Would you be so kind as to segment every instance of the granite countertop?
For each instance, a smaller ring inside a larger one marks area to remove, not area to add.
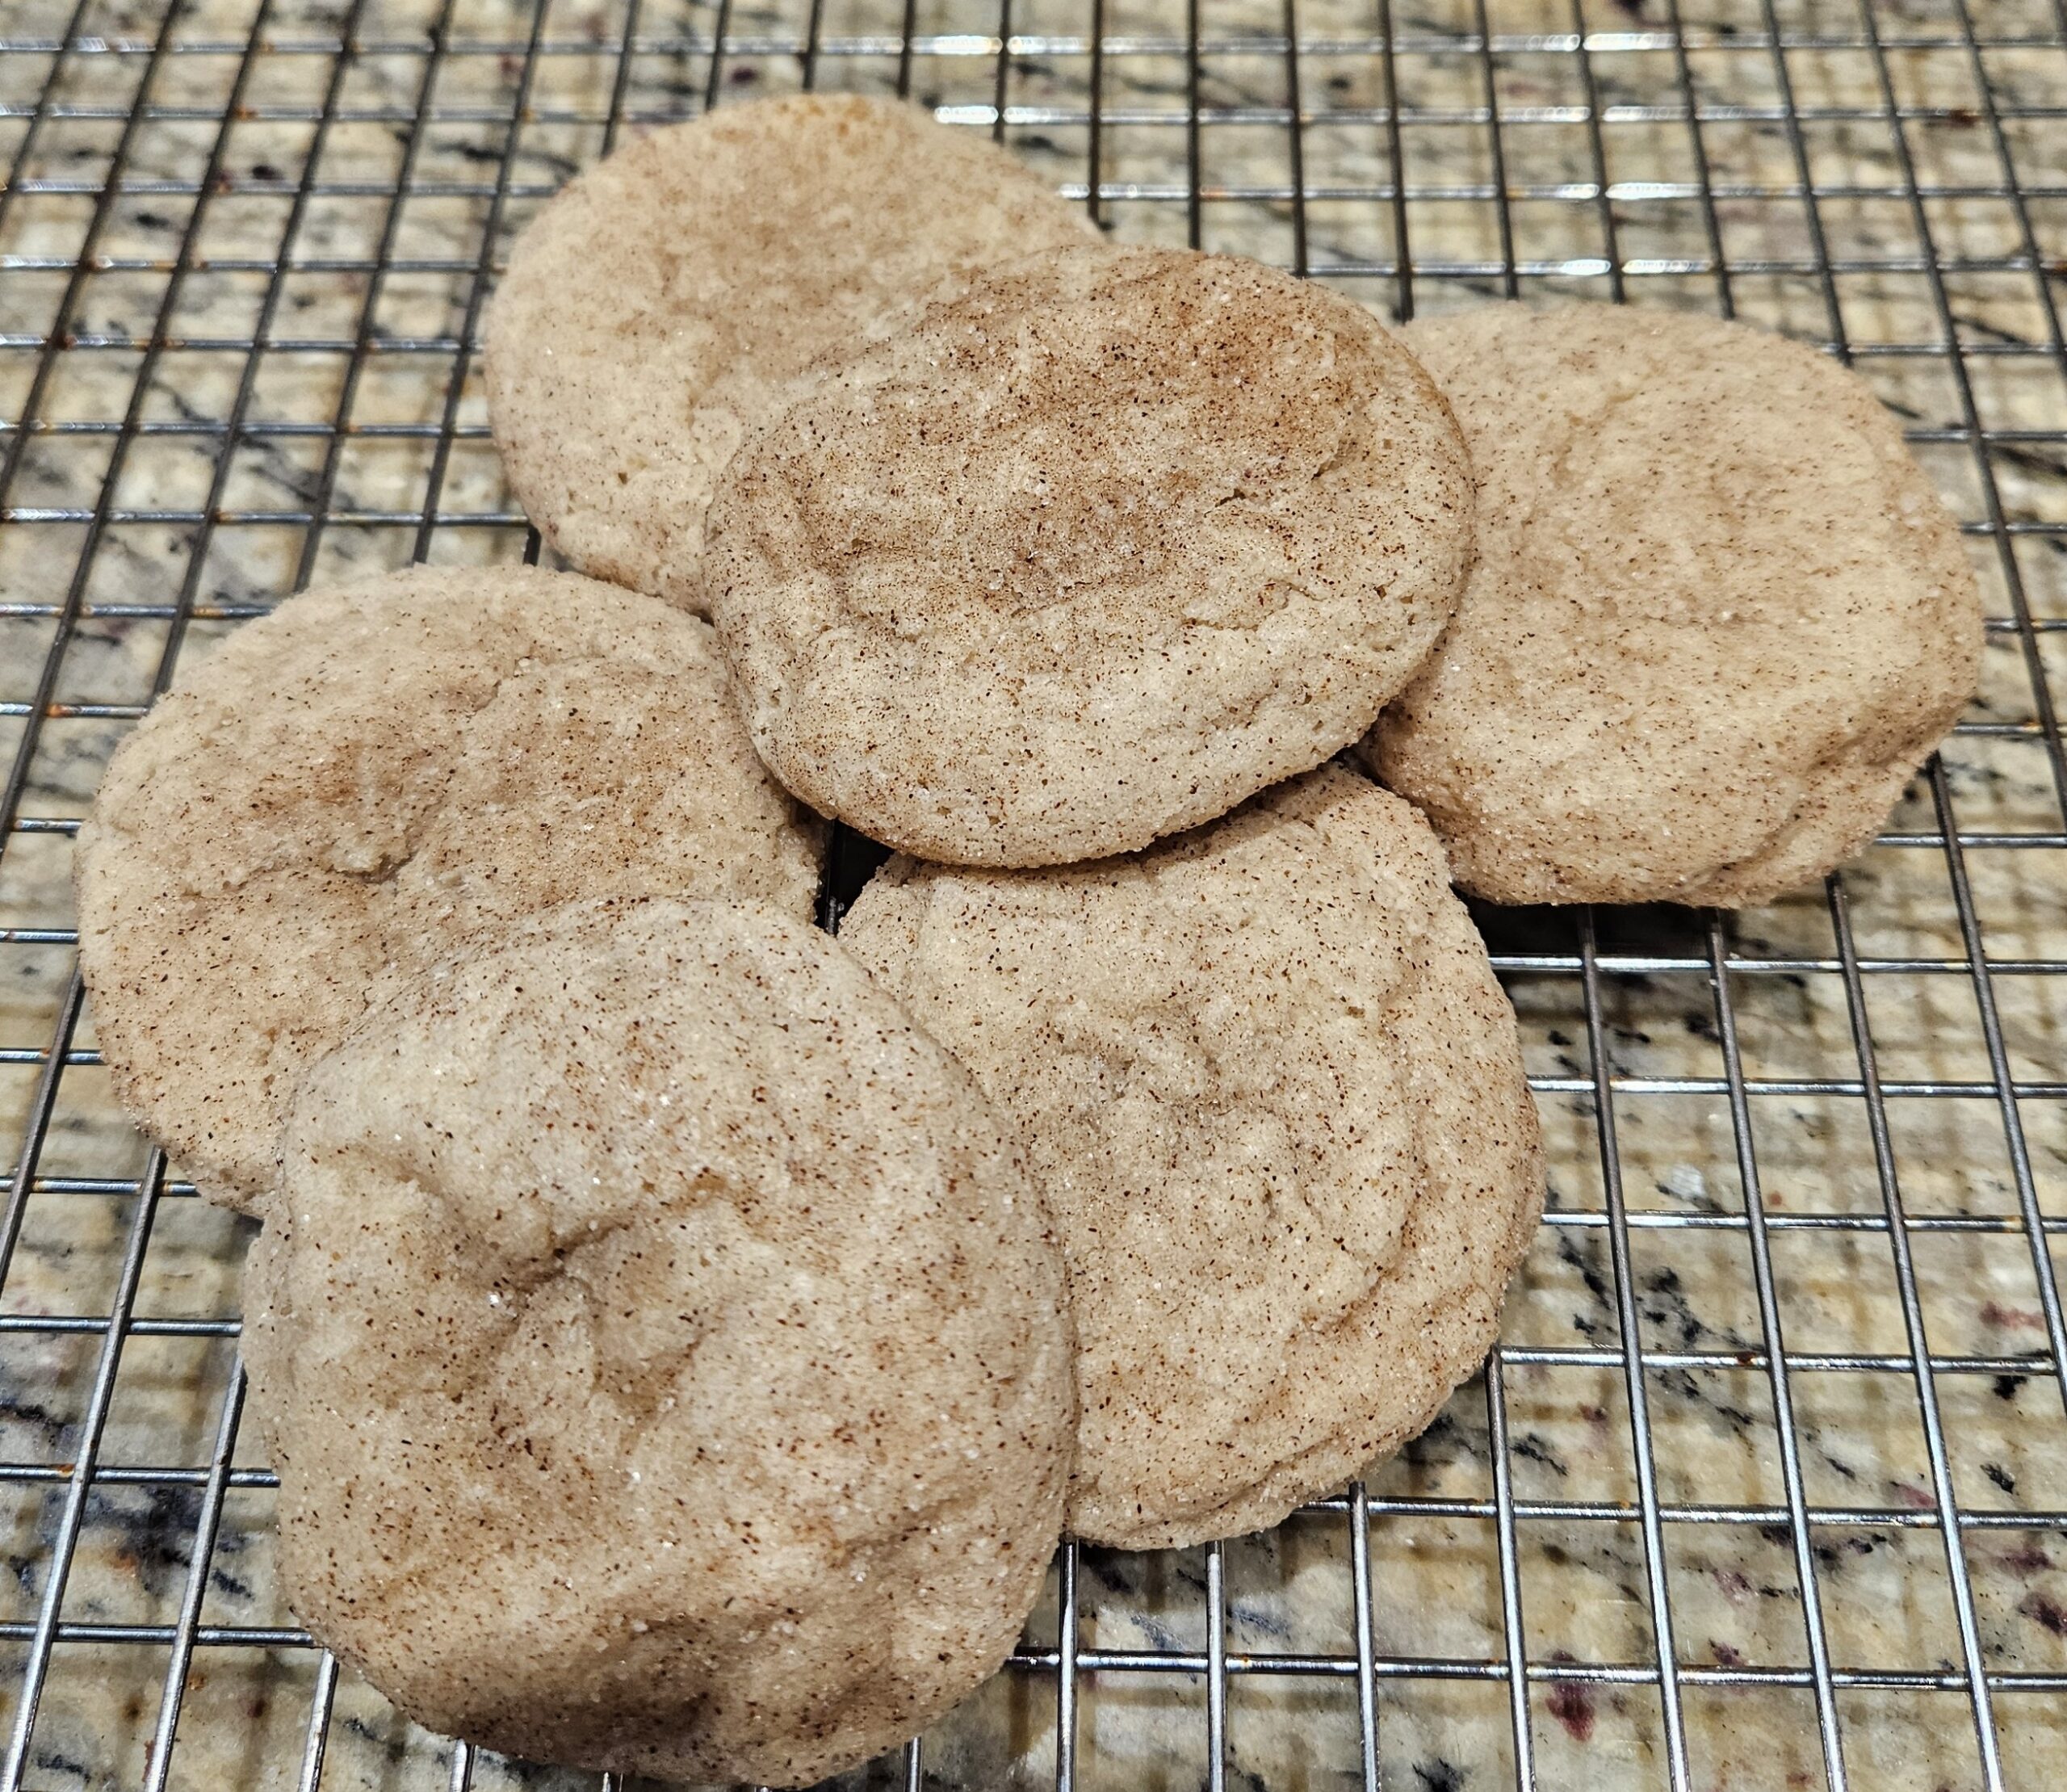
[[[1974,729],[1944,755],[1973,925],[1993,964],[1994,1055],[1927,783],[1843,881],[2006,1784],[2067,1786],[2067,1415],[2020,1217],[2021,1187],[1998,1076],[2015,1086],[2031,1199],[2067,1222],[2065,987],[2038,967],[2067,955],[2057,738],[2048,747],[2033,684],[2067,669],[2067,47],[2042,0],[1104,0],[1099,211],[1116,235],[1302,262],[1389,316],[1499,295],[1713,308],[1846,346],[1975,530],[1971,545],[1996,627]],[[256,0],[93,6],[0,207],[0,414],[45,429],[27,441],[0,502],[0,722],[10,753],[75,586],[85,602],[0,856],[0,1144],[20,1158],[72,972],[67,824],[150,689],[184,588],[197,654],[302,576],[521,555],[463,338],[509,232],[571,171],[600,153],[626,27],[622,3],[560,0],[530,58],[522,0],[455,0],[440,57],[426,57],[434,0],[279,0],[247,61]],[[1482,1378],[1369,1483],[1377,1748],[1387,1784],[1437,1792],[1513,1783],[1497,1497],[1514,1533],[1537,1784],[1603,1792],[1668,1784],[1579,921],[1569,914],[1486,913],[1520,1017],[1550,1144],[1553,1211],[1511,1304],[1504,1487]],[[182,1189],[142,1202],[145,1163],[92,1059],[89,1013],[32,1157],[33,1189],[0,1294],[1,1706],[11,1722],[104,1339],[94,1324],[48,1328],[23,1316],[107,1316],[142,1246],[25,1782],[36,1789],[140,1784],[168,1651],[91,1626],[171,1626],[218,1434],[245,1223]],[[1925,1431],[1831,911],[1820,892],[1728,920],[1722,937],[1834,1694],[1851,1783],[1864,1788],[1982,1785]],[[1630,1297],[1654,1362],[1644,1380],[1692,1785],[1745,1792],[1823,1784],[1817,1707],[1703,916],[1603,912],[1596,926],[1601,1047],[1613,1076]],[[1310,1792],[1360,1784],[1349,1515],[1330,1509],[1224,1550],[1229,1784]],[[247,1436],[208,1568],[171,1782],[216,1789],[294,1785],[318,1670],[308,1649],[219,1638],[289,1622],[270,1578],[270,1496]],[[899,80],[903,0],[734,1],[714,74],[714,5],[644,0],[620,100],[626,129],[804,79],[886,91]],[[1078,1783],[1176,1792],[1207,1784],[1208,1683],[1198,1672],[1080,1669]],[[1090,0],[1013,0],[1007,139],[1081,199],[1091,135]],[[1056,1597],[1008,1670],[925,1740],[929,1782],[983,1788],[1047,1784],[1054,1772]],[[1203,1654],[1208,1559],[1085,1550],[1078,1568],[1080,1651]],[[329,1788],[443,1784],[451,1746],[405,1725],[350,1675],[338,1685],[323,1783]],[[911,89],[986,128],[996,77],[994,0],[916,0]],[[0,19],[0,156],[12,162],[70,0],[15,0]],[[78,256],[95,257],[57,326],[69,335],[31,394]],[[481,1761],[474,1783],[593,1783]],[[312,158],[341,32],[357,40]],[[1315,1673],[1250,1671],[1268,1656],[1331,1657]],[[127,183],[94,225],[95,196],[119,153]],[[125,144],[124,113],[148,81],[148,111]]]

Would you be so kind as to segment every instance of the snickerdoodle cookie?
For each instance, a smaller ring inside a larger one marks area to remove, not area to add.
[[[1428,828],[1407,804],[1341,769],[1327,766],[1138,857],[1025,874],[890,862],[862,893],[840,937],[1019,1123],[1062,1237],[1079,1337],[1081,1409],[1068,1526],[1081,1537],[1132,1547],[1171,1546],[1267,1526],[1423,1429],[1494,1340],[1503,1293],[1532,1231],[1544,1194],[1537,1116],[1524,1076],[1514,1018]]]
[[[182,674],[112,758],[78,847],[81,955],[99,1042],[124,1103],[215,1198],[249,1210],[272,1181],[279,1123],[300,1075],[367,1009],[476,931],[561,902],[607,895],[698,894],[765,900],[805,917],[815,898],[821,829],[767,776],[736,716],[709,627],[664,603],[572,576],[520,569],[410,571],[291,598]]]
[[[1509,304],[1415,324],[1406,337],[1453,402],[1470,443],[1479,484],[1478,558],[1457,615],[1432,658],[1381,719],[1363,750],[1380,778],[1423,808],[1444,841],[1460,884],[1494,901],[1754,904],[1813,879],[1869,842],[1912,774],[1959,716],[1976,686],[1983,632],[1978,597],[1957,527],[1906,451],[1898,425],[1863,382],[1824,356],[1776,335],[1704,317],[1600,306],[1534,312]]]
[[[421,1723],[526,1758],[687,1780],[801,1785],[864,1759],[916,1732],[991,1672],[1010,1648],[1041,1583],[1062,1517],[1074,1406],[1063,1273],[1042,1201],[1003,1123],[963,1071],[824,934],[765,907],[652,900],[560,910],[419,976],[316,1067],[289,1118],[280,1195],[250,1261],[245,1341],[261,1425],[280,1475],[279,1566],[290,1606],[318,1637]]]
[[[572,181],[522,232],[488,315],[485,368],[493,430],[512,487],[546,538],[580,570],[701,608],[694,574],[711,484],[752,419],[821,355],[841,356],[903,330],[929,298],[953,289],[968,270],[1092,237],[1088,222],[1029,169],[974,132],[937,124],[917,107],[884,99],[813,94],[736,106],[636,139]]]
[[[713,500],[706,563],[711,606],[757,748],[790,789],[874,837],[932,861],[1021,867],[1066,862],[1134,848],[1212,817],[1355,741],[1425,656],[1453,611],[1469,560],[1472,496],[1463,447],[1447,408],[1418,365],[1369,313],[1341,296],[1248,262],[1167,249],[1055,252],[996,275],[810,392],[741,447]]]

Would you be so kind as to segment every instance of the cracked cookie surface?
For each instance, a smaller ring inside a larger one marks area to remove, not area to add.
[[[1533,1228],[1544,1194],[1536,1110],[1523,1076],[1515,1019],[1427,827],[1405,803],[1331,766],[1136,858],[1022,874],[890,862],[862,893],[840,937],[1020,1125],[1062,1238],[1079,1338],[1081,1412],[1068,1525],[1080,1537],[1128,1547],[1170,1547],[1265,1527],[1422,1429],[1493,1341],[1503,1292]]]
[[[1056,252],[1000,272],[929,313],[923,325],[824,380],[741,447],[714,499],[706,560],[711,603],[758,749],[789,788],[875,838],[932,861],[1021,866],[1065,862],[1128,850],[1219,815],[1267,784],[1307,770],[1358,738],[1427,653],[1453,611],[1469,559],[1472,498],[1462,446],[1446,406],[1416,363],[1369,314],[1340,296],[1247,262],[1168,250]]]
[[[1075,1401],[1063,1272],[1044,1206],[1001,1119],[966,1075],[828,936],[765,907],[652,900],[563,909],[433,968],[367,1019],[313,1071],[289,1119],[283,1190],[248,1268],[245,1337],[257,1416],[279,1474],[279,1576],[296,1615],[417,1722],[526,1758],[691,1781],[800,1785],[845,1767],[916,1732],[996,1667],[1019,1634],[1059,1534]]]
[[[1411,324],[1404,336],[1457,408],[1480,483],[1478,556],[1456,619],[1433,655],[1378,722],[1362,751],[1380,779],[1420,806],[1443,837],[1461,885],[1494,901],[1752,904],[1810,881],[1864,847],[1975,690],[1983,636],[1980,599],[1958,530],[1869,386],[1824,355],[1774,334],[1694,315],[1571,304],[1539,313],[1505,304]]]
[[[77,847],[82,957],[99,1042],[124,1103],[215,1198],[249,1211],[262,1202],[273,1178],[278,1127],[300,1075],[371,1005],[472,934],[571,900],[656,893],[754,897],[807,917],[815,897],[823,829],[766,774],[735,715],[711,630],[665,604],[570,575],[514,569],[412,571],[290,598],[190,665],[113,756]]]
[[[637,138],[568,183],[520,236],[487,317],[485,374],[493,432],[512,487],[545,537],[580,570],[701,609],[697,569],[711,486],[750,423],[824,355],[845,356],[907,328],[929,298],[983,268],[1050,246],[1096,240],[1080,211],[979,132],[941,125],[911,103],[852,95],[807,94],[736,105]]]

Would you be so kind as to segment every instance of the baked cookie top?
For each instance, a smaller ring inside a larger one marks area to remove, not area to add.
[[[1030,873],[953,869],[893,858],[862,892],[840,937],[1017,1122],[1059,1229],[1080,1342],[1080,1417],[1068,1526],[1084,1538],[1133,1548],[1176,1546],[1267,1526],[1422,1429],[1494,1340],[1503,1293],[1532,1233],[1544,1194],[1537,1118],[1523,1073],[1514,1017],[1426,826],[1407,804],[1331,766],[1272,791],[1223,820],[1130,858]]]
[[[1451,613],[1469,560],[1471,504],[1466,461],[1449,412],[1417,364],[1368,313],[1341,296],[1248,262],[1163,249],[1054,252],[996,275],[807,393],[742,447],[714,501],[706,566],[711,604],[757,747],[790,789],[874,837],[932,861],[1023,867],[1074,861],[1130,849],[1221,814],[1260,787],[1310,768],[1357,738],[1428,652]]]
[[[512,488],[543,535],[580,570],[701,609],[695,572],[711,484],[753,418],[823,355],[841,357],[904,329],[929,296],[954,287],[965,272],[1062,243],[1094,241],[1089,223],[1025,166],[977,133],[937,124],[918,107],[880,99],[815,94],[736,105],[632,141],[568,184],[521,233],[487,316],[485,372],[492,426]]]
[[[1699,316],[1577,305],[1539,312],[1508,304],[1413,324],[1406,338],[1452,401],[1471,447],[1479,485],[1478,558],[1457,618],[1432,657],[1381,720],[1364,749],[1380,778],[1420,806],[1443,837],[1461,884],[1494,901],[1753,904],[1812,879],[1864,846],[1975,690],[1983,633],[1978,594],[1958,531],[1871,388],[1826,357],[1774,334]]]
[[[288,1123],[282,1197],[250,1258],[245,1340],[260,1425],[280,1475],[279,1573],[295,1614],[417,1722],[524,1757],[706,1783],[807,1784],[917,1731],[995,1668],[1015,1641],[1055,1546],[1075,1408],[1063,1272],[1041,1200],[999,1118],[964,1072],[824,934],[765,907],[653,900],[564,909],[432,970],[369,1017],[313,1071]]]
[[[475,932],[572,899],[664,892],[759,898],[807,917],[815,900],[823,829],[766,774],[736,716],[710,628],[665,604],[570,575],[513,568],[411,571],[292,598],[193,662],[114,754],[77,846],[81,954],[99,1043],[123,1102],[216,1199],[251,1210],[271,1184],[279,1124],[300,1076],[368,1008]]]

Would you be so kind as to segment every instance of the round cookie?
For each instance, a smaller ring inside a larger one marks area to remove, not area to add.
[[[1524,1076],[1514,1018],[1428,828],[1407,804],[1331,766],[1138,858],[1031,874],[956,870],[893,858],[862,892],[840,937],[1018,1123],[1062,1238],[1079,1338],[1080,1429],[1067,1526],[1086,1539],[1130,1547],[1176,1546],[1268,1526],[1422,1429],[1494,1341],[1502,1295],[1537,1221],[1545,1190],[1536,1111]]]
[[[82,968],[92,995],[95,1031],[119,1097],[214,1199],[254,1211],[271,1185],[279,1121],[302,1074],[367,1008],[475,932],[572,899],[657,893],[760,898],[806,917],[815,900],[823,829],[768,777],[736,719],[710,628],[663,603],[575,577],[523,569],[417,570],[291,598],[188,669],[112,757],[75,855]]]
[[[522,233],[487,317],[485,372],[492,426],[511,487],[546,538],[581,570],[701,609],[694,576],[711,484],[751,421],[813,363],[903,331],[928,297],[975,268],[1093,236],[1088,220],[1025,166],[975,132],[940,125],[916,106],[858,95],[808,94],[736,106],[638,138],[571,182]]]
[[[993,276],[929,313],[924,325],[818,384],[741,448],[713,502],[706,564],[712,608],[757,747],[778,776],[815,807],[897,848],[934,861],[1025,867],[1111,854],[1217,816],[1266,785],[1309,769],[1358,738],[1427,653],[1452,611],[1470,559],[1471,483],[1454,422],[1420,368],[1367,313],[1336,294],[1244,261],[1161,249],[1052,254]]]
[[[1960,715],[1977,683],[1983,630],[1978,593],[1956,529],[1869,388],[1826,357],[1773,334],[1696,316],[1587,306],[1537,313],[1509,304],[1414,324],[1407,338],[1452,401],[1471,447],[1480,486],[1478,555],[1457,619],[1430,661],[1379,721],[1362,751],[1379,778],[1422,808],[1444,840],[1461,885],[1494,901],[1755,904],[1813,879],[1871,841],[1911,774]]]
[[[281,1198],[250,1258],[245,1338],[259,1421],[280,1475],[279,1567],[290,1606],[317,1636],[421,1724],[526,1758],[689,1781],[803,1785],[865,1759],[922,1728],[996,1668],[1017,1639],[1059,1534],[1075,1404],[1063,1274],[1041,1198],[1000,1119],[956,1064],[825,935],[765,907],[652,900],[565,909],[431,972],[361,1026],[313,1071],[288,1121]]]

